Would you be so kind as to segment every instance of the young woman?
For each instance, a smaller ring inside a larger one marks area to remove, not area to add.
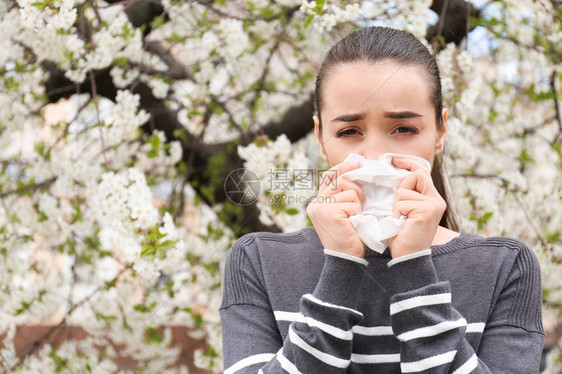
[[[336,174],[328,173],[319,190],[318,199],[306,208],[313,226],[293,233],[277,234],[262,232],[243,235],[232,247],[226,264],[221,311],[225,373],[517,373],[526,374],[538,372],[544,336],[541,317],[541,287],[538,260],[525,244],[513,238],[499,237],[486,238],[460,231],[448,204],[442,172],[442,154],[447,128],[447,112],[442,103],[439,71],[435,60],[424,46],[411,34],[390,28],[372,27],[359,30],[340,41],[328,52],[317,76],[315,134],[322,154]],[[406,223],[382,255],[371,250],[360,240],[348,218],[361,212],[362,188],[340,175],[359,166],[342,162],[352,151],[372,160],[387,152],[421,156],[432,164],[431,174],[420,164],[405,158],[392,158],[393,166],[412,171],[399,185],[393,207],[393,217],[407,216]]]

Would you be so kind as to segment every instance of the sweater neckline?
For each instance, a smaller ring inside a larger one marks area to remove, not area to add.
[[[477,236],[473,234],[466,232],[462,231],[459,236],[452,239],[448,242],[443,244],[432,245],[430,246],[432,255],[436,255],[450,252],[466,247],[468,243],[475,239]],[[381,255],[377,252],[370,249],[366,251],[365,257],[386,257],[390,259],[391,257],[389,248],[387,247]]]
[[[432,255],[441,254],[453,251],[465,247],[470,242],[478,238],[478,236],[464,231],[461,231],[459,236],[457,236],[446,243],[443,244],[431,245]],[[369,248],[366,250],[365,257],[386,257],[391,258],[388,246],[385,251],[381,254]],[[321,247],[323,246],[313,226],[310,226],[306,229],[309,229],[313,241]]]

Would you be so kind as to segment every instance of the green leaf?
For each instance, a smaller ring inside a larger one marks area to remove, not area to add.
[[[551,91],[536,93],[535,90],[535,86],[536,85],[532,84],[525,90],[525,94],[531,101],[536,102],[555,99],[555,94]]]
[[[295,215],[299,213],[299,210],[295,208],[288,208],[287,210],[286,208],[286,213],[290,215]]]
[[[25,69],[24,65],[20,64],[19,61],[15,61],[15,69],[16,73],[21,73],[25,71]]]
[[[112,63],[122,68],[124,68],[128,66],[128,58],[126,57],[120,56],[122,57],[117,57],[113,59]]]
[[[525,148],[521,151],[521,152],[519,156],[517,158],[518,161],[523,165],[530,163],[533,163],[535,160],[530,156]]]
[[[275,15],[275,10],[269,7],[262,7],[264,8],[259,8],[259,11],[262,18],[267,18],[265,19],[273,18]]]
[[[161,141],[157,134],[154,134],[149,138],[149,142],[151,146],[151,148],[147,153],[147,157],[150,158],[156,158],[158,155],[161,144]]]
[[[207,262],[202,264],[202,266],[211,274],[215,274],[219,268],[219,266],[217,262]]]
[[[215,102],[211,102],[208,106],[215,114],[219,115],[225,113],[224,107],[220,104]]]
[[[72,220],[73,224],[75,222],[82,222],[83,220],[83,216],[81,212],[81,207],[79,202],[77,201],[74,202],[74,206],[75,212]]]
[[[19,315],[23,313],[29,309],[32,304],[32,302],[27,302],[23,301],[19,304],[21,304],[21,307],[16,310],[15,315]]]
[[[149,246],[145,248],[141,251],[141,257],[145,257],[153,255],[156,253],[156,248],[153,246]]]
[[[556,243],[561,240],[561,232],[559,231],[555,231],[557,232],[550,233],[545,236],[545,238],[548,242],[552,244]]]
[[[49,352],[49,357],[53,359],[55,366],[54,371],[57,373],[61,372],[66,366],[67,368],[67,362],[63,358],[53,351]]]
[[[19,85],[15,80],[14,77],[10,76],[11,77],[4,77],[4,78],[3,82],[6,89],[7,90],[17,89]]]
[[[36,143],[34,147],[37,154],[43,158],[46,158],[47,154],[50,153],[50,149],[48,152],[45,143],[39,142],[40,143]]]
[[[99,319],[100,319],[106,322],[110,322],[117,319],[115,315],[105,315],[100,313],[96,313],[96,318]]]
[[[145,330],[147,336],[144,340],[148,343],[159,343],[163,341],[163,339],[155,328],[149,327],[148,326]]]
[[[45,2],[35,2],[30,5],[33,6],[41,10],[42,11],[44,10],[46,6]]]
[[[162,243],[161,244],[162,247],[166,248],[175,246],[177,243],[177,241],[171,240],[167,240]]]
[[[482,230],[485,225],[492,217],[494,213],[492,212],[487,212],[482,215],[482,216],[478,218],[478,230]]]
[[[157,302],[154,302],[147,306],[143,304],[138,304],[134,306],[134,310],[138,311],[142,313],[147,313],[152,311],[157,304]]]
[[[158,155],[158,151],[153,149],[150,149],[147,153],[147,157],[150,159],[156,158]]]
[[[165,283],[165,288],[168,292],[168,296],[171,298],[173,298],[175,297],[174,286],[174,281],[170,281]]]
[[[312,21],[314,17],[314,16],[315,15],[311,14],[307,16],[304,22],[304,27],[305,29],[308,28]]]
[[[182,310],[190,314],[194,321],[195,326],[199,328],[202,327],[204,322],[200,314],[194,312],[191,308],[187,307],[186,307],[182,309]]]
[[[150,140],[149,140],[151,145],[154,149],[158,149],[161,143],[160,138],[157,134],[153,134],[150,138]]]
[[[40,211],[39,214],[38,222],[43,222],[48,220],[48,216],[42,211]]]
[[[472,221],[476,221],[477,223],[478,230],[482,230],[485,225],[492,217],[494,213],[495,212],[485,212],[482,216],[478,217],[473,214],[470,215],[469,220]]]
[[[173,34],[169,36],[165,39],[170,43],[185,43],[186,39],[186,38],[176,33],[171,33]]]
[[[35,178],[30,178],[29,182],[28,183],[21,181],[20,180],[17,184],[17,189],[22,189],[26,187],[31,186],[35,184]],[[27,189],[29,190],[25,190],[18,192],[19,197],[20,196],[32,196],[33,193],[33,189]]]
[[[110,281],[106,281],[104,282],[105,284],[105,288],[108,289],[109,289],[116,286],[117,282],[117,278],[114,279]]]
[[[161,26],[165,23],[165,19],[163,17],[157,16],[150,22],[151,29],[155,29]]]

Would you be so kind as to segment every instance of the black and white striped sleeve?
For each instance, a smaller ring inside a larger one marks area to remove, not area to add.
[[[526,246],[520,252],[514,264],[508,280],[504,285],[499,298],[488,321],[482,328],[482,338],[479,351],[475,351],[465,338],[465,334],[476,327],[481,328],[468,323],[451,304],[452,299],[450,283],[446,281],[439,281],[433,263],[430,249],[410,258],[398,258],[388,263],[393,278],[390,310],[392,329],[400,344],[400,365],[402,373],[452,373],[456,374],[481,373],[538,373],[544,335],[541,322],[541,292],[538,262]]]
[[[260,283],[258,272],[249,262],[244,250],[244,241],[235,243],[229,255],[225,271],[223,303],[220,310],[223,333],[223,344],[224,370],[226,374],[241,373],[345,373],[351,362],[353,339],[352,327],[362,321],[363,315],[355,310],[361,281],[367,265],[366,260],[355,257],[340,255],[336,252],[325,250],[325,263],[318,283],[313,293],[302,295],[298,315],[291,324],[286,339],[282,340],[276,324],[275,315],[268,303],[267,292]]]

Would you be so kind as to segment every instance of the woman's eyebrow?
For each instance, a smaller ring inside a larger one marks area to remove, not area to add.
[[[353,113],[351,114],[347,114],[341,115],[331,120],[330,122],[351,122],[361,120],[365,118],[365,113]]]
[[[395,112],[385,112],[384,115],[385,118],[398,119],[412,118],[419,117],[423,117],[423,115],[415,112],[409,111],[397,111]]]

